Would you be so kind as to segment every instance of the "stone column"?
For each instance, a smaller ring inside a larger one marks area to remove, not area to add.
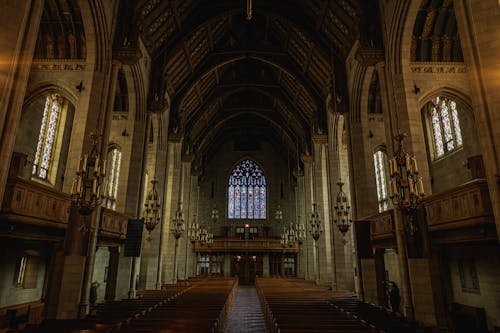
[[[303,181],[303,187],[302,198],[305,218],[304,216],[306,231],[306,240],[304,243],[306,259],[306,272],[305,276],[307,280],[316,280],[317,276],[317,265],[315,243],[310,233],[311,227],[309,222],[312,209],[313,197],[312,198],[313,186],[312,172],[313,168],[313,159],[311,155],[302,155],[302,160],[304,164]]]
[[[225,253],[224,256],[224,276],[226,277],[230,277],[231,275],[231,265],[232,257],[230,253]],[[196,272],[195,270],[195,274],[196,276]]]
[[[322,284],[332,284],[332,289],[337,290],[337,276],[335,268],[344,262],[340,256],[336,256],[335,250],[340,253],[343,253],[342,237],[340,235],[340,242],[335,235],[338,231],[332,228],[332,220],[330,202],[329,176],[328,163],[328,154],[327,145],[328,139],[327,135],[321,134],[317,134],[313,136],[314,152],[314,160],[313,167],[314,173],[313,177],[314,185],[314,201],[320,214],[322,221],[323,234],[318,241],[319,258],[320,274],[319,279]],[[335,243],[340,243],[340,249],[337,249]]]
[[[162,283],[175,283],[173,278],[174,270],[174,261],[175,239],[171,232],[172,221],[178,208],[178,204],[182,199],[180,191],[181,186],[182,160],[181,162],[182,142],[180,137],[171,136],[168,141],[167,156],[167,161],[166,184],[164,196],[165,213],[162,220],[163,225],[162,229],[163,239],[161,246],[161,265],[162,269],[161,278]]]
[[[263,277],[268,277],[270,276],[269,265],[269,255],[270,254],[267,253],[263,254]]]
[[[181,194],[182,209],[183,213],[185,230],[179,239],[177,258],[177,277],[181,280],[187,279],[188,263],[188,251],[190,246],[192,245],[188,237],[187,229],[192,219],[191,206],[191,202],[193,199],[191,195],[192,193],[191,182],[193,177],[191,175],[191,169],[194,158],[193,154],[187,154],[182,157],[182,171],[180,188]]]
[[[109,247],[109,254],[110,252],[109,258],[106,289],[105,294],[105,301],[112,301],[116,299],[116,291],[118,274],[119,254],[119,247]]]
[[[467,65],[470,78],[471,96],[477,129],[480,134],[479,139],[492,203],[500,203],[500,93],[499,65],[498,56],[500,52],[500,6],[497,0],[457,0],[454,4],[461,44],[465,61]],[[497,235],[500,240],[500,204],[492,205],[497,228]]]
[[[0,71],[1,75],[0,88],[0,202],[2,202],[18,125],[20,121],[25,95],[41,17],[45,1],[30,0],[18,1],[0,0],[0,17],[2,24],[2,29],[0,41]]]

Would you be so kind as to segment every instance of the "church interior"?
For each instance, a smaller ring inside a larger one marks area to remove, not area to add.
[[[346,332],[494,333],[500,331],[500,0],[0,0],[0,253],[0,332],[104,332],[240,332],[267,333]]]

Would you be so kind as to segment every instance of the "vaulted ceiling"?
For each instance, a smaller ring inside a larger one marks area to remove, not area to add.
[[[252,0],[252,19],[245,19],[247,0],[129,0],[127,8],[133,8],[135,13],[133,20],[152,59],[153,73],[150,86],[150,107],[162,106],[163,96],[167,94],[170,101],[170,127],[183,136],[200,155],[209,156],[223,142],[240,139],[245,132],[257,141],[265,141],[274,145],[277,151],[298,153],[297,148],[308,142],[315,131],[326,131],[326,100],[332,89],[332,75],[335,74],[336,93],[342,95],[347,106],[347,90],[345,82],[345,59],[359,35],[360,20],[367,15],[372,0]]]

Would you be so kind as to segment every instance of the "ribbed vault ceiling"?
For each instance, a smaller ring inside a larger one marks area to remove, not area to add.
[[[168,95],[170,102],[170,126],[180,132],[199,155],[210,156],[222,142],[241,139],[241,133],[248,133],[256,141],[265,141],[274,145],[277,151],[298,153],[297,148],[308,142],[314,131],[326,131],[326,99],[332,88],[332,73],[336,73],[336,92],[347,97],[345,81],[345,59],[359,35],[360,18],[364,17],[365,0],[253,0],[253,16],[251,20],[245,20],[245,0],[130,0],[136,14],[135,21],[153,62],[153,73],[150,87],[150,99],[158,100],[158,96]]]

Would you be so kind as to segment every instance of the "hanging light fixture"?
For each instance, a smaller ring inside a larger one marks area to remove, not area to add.
[[[195,243],[196,241],[200,241],[200,237],[201,229],[198,223],[196,223],[196,213],[193,217],[193,221],[190,225],[188,229],[188,238],[190,239],[191,243]]]
[[[216,206],[216,204],[214,204],[214,206],[211,212],[211,218],[214,223],[218,223],[217,222],[219,218],[219,211]]]
[[[181,209],[181,202],[178,202],[178,208],[172,221],[173,225],[171,230],[176,240],[180,238],[182,234],[185,230],[185,226],[183,217],[183,213]]]
[[[310,231],[311,235],[316,242],[319,238],[322,232],[321,225],[321,221],[319,213],[316,208],[316,203],[313,203],[313,209],[310,216],[310,220],[309,222],[311,227]]]
[[[146,198],[144,215],[145,219],[145,226],[149,233],[150,234],[160,222],[160,213],[159,215],[160,202],[158,193],[156,187],[157,179],[151,180],[152,187],[148,194]]]
[[[98,146],[99,140],[99,136],[91,132],[90,137],[92,141],[92,148],[90,154],[85,154],[80,160],[76,174],[73,180],[71,191],[71,197],[72,203],[78,207],[80,215],[90,215],[94,209],[98,207],[101,203],[101,187],[103,183],[106,172],[106,161],[101,159],[101,158]]]
[[[414,214],[420,204],[422,199],[425,194],[422,178],[420,177],[416,159],[414,155],[410,155],[405,149],[403,144],[406,134],[400,133],[394,138],[398,145],[393,157],[389,160],[390,174],[390,197],[395,205],[404,213],[410,216],[409,222],[410,232],[413,233],[417,230],[416,220]]]
[[[275,217],[274,217],[276,221],[277,223],[278,221],[278,223],[282,221],[283,217],[283,213],[281,209],[280,205],[278,205],[275,212]]]
[[[246,0],[246,17],[245,15],[246,20],[251,20],[253,16],[253,0]]]
[[[295,229],[295,237],[299,244],[300,245],[302,244],[306,237],[305,226],[303,223],[300,223],[300,214],[297,219],[297,223],[292,227]]]
[[[336,184],[340,187],[336,200],[336,206],[334,206],[336,217],[334,221],[340,231],[344,236],[349,229],[352,223],[352,219],[350,217],[350,206],[348,202],[347,197],[342,188],[344,183],[341,181]]]

